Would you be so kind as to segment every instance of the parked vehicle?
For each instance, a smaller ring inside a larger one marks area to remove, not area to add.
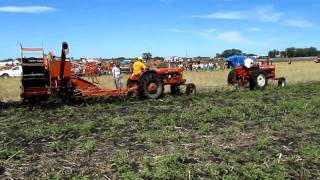
[[[12,67],[12,68],[8,70],[4,70],[0,71],[0,77],[6,78],[11,77],[20,77],[22,74],[22,66],[16,66]]]

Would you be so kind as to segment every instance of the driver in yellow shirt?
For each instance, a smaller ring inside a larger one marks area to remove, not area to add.
[[[143,58],[142,57],[138,57],[136,60],[136,61],[133,65],[133,73],[134,75],[139,77],[146,68],[146,65],[142,62]]]
[[[143,59],[142,57],[138,57],[133,65],[133,72],[131,76],[129,78],[127,84],[127,86],[129,86],[133,83],[138,81],[140,76],[147,67],[142,61]]]
[[[138,80],[139,77],[147,67],[142,61],[143,59],[142,57],[138,57],[133,65],[133,73],[130,77],[131,80]]]

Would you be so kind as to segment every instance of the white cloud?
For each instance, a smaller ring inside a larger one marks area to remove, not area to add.
[[[188,16],[186,17],[195,18],[214,19],[230,19],[228,20],[236,19],[234,20],[239,19],[237,20],[241,19],[245,19],[247,18],[245,14],[245,13],[240,12],[236,11],[232,11],[228,12],[220,12],[204,15],[200,15]]]
[[[55,10],[54,8],[46,6],[3,6],[1,7],[0,5],[0,12],[15,13],[44,13],[49,12]]]
[[[261,28],[255,27],[250,27],[252,28],[247,28],[247,32],[248,31],[256,32],[261,31]]]
[[[279,21],[283,15],[283,13],[275,10],[273,6],[268,5],[266,6],[259,7],[254,10],[254,14],[258,17],[260,21],[275,23]]]
[[[304,28],[313,27],[314,25],[313,23],[302,19],[295,19],[285,20],[286,18],[285,13],[276,9],[275,9],[273,5],[264,5],[251,9],[247,11],[242,10],[240,11],[215,12],[210,14],[197,15],[185,16],[183,17],[192,18],[213,19],[237,20],[253,20],[272,23],[279,24],[292,27]],[[261,29],[259,28],[249,28],[246,30],[251,31],[261,31]]]
[[[226,41],[230,43],[243,44],[251,44],[254,42],[242,36],[242,34],[238,32],[225,32],[223,33],[218,34],[217,38],[221,40],[222,40]]]
[[[290,20],[286,20],[283,24],[283,25],[293,27],[304,28],[313,27],[313,24],[312,23],[305,20],[300,20],[302,19],[298,20],[292,19]]]

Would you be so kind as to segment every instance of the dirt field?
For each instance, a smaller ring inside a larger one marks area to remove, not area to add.
[[[301,61],[297,62],[294,62],[291,66],[286,63],[277,63],[277,69],[278,76],[282,76],[286,77],[288,83],[290,84],[299,82],[320,81],[320,65],[312,62]],[[221,88],[227,88],[226,81],[229,70],[219,70],[212,72],[185,72],[185,78],[190,82],[195,83],[200,90],[204,89]],[[20,101],[20,78],[12,78],[10,79],[0,79],[0,100],[5,102],[10,101]],[[102,87],[110,88],[114,88],[113,80],[112,80],[111,76],[102,76],[98,78]],[[128,76],[123,77],[125,85]]]
[[[166,94],[162,100],[150,100],[142,101],[137,98],[126,99],[126,98],[88,100],[85,104],[65,105],[40,104],[33,107],[28,107],[13,103],[5,104],[0,104],[0,125],[1,129],[0,150],[0,179],[8,178],[23,179],[300,179],[317,179],[320,175],[320,83],[306,83],[295,85],[291,85],[284,89],[270,88],[263,91],[251,91],[244,89],[229,91],[208,91],[189,96],[184,95],[175,97]]]
[[[289,66],[285,63],[276,64],[279,76],[286,76],[289,85],[281,90],[273,86],[261,91],[252,91],[242,88],[234,91],[226,86],[227,71],[203,72],[186,72],[184,77],[198,86],[200,92],[191,96],[181,95],[174,97],[168,94],[158,100],[142,100],[136,97],[86,99],[85,103],[68,105],[60,104],[41,103],[31,106],[22,105],[18,102],[0,103],[0,179],[11,178],[20,179],[166,179],[317,179],[320,175],[320,75],[320,66],[310,62],[298,62]],[[19,78],[0,80],[0,100],[5,101],[19,101]],[[103,87],[113,87],[110,75],[98,78]]]

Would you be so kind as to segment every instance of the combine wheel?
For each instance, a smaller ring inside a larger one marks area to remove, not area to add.
[[[192,83],[190,83],[186,85],[186,93],[187,95],[196,93],[196,85]]]
[[[250,88],[252,90],[256,88],[257,89],[263,89],[267,86],[268,82],[268,81],[265,71],[261,69],[255,69],[249,78]]]
[[[68,96],[65,92],[59,91],[61,92],[54,92],[48,99],[48,104],[68,104],[70,100]]]
[[[147,73],[149,74],[145,74],[140,81],[139,86],[139,92],[141,97],[144,97],[150,99],[156,99],[162,96],[163,95],[164,87],[163,83],[156,74],[152,73]]]
[[[278,80],[278,87],[282,88],[286,86],[286,79],[284,77],[280,77]]]
[[[171,94],[174,95],[179,94],[181,92],[180,85],[181,84],[173,84],[170,86]]]
[[[235,85],[236,83],[236,74],[235,70],[231,70],[228,75],[228,85]]]

